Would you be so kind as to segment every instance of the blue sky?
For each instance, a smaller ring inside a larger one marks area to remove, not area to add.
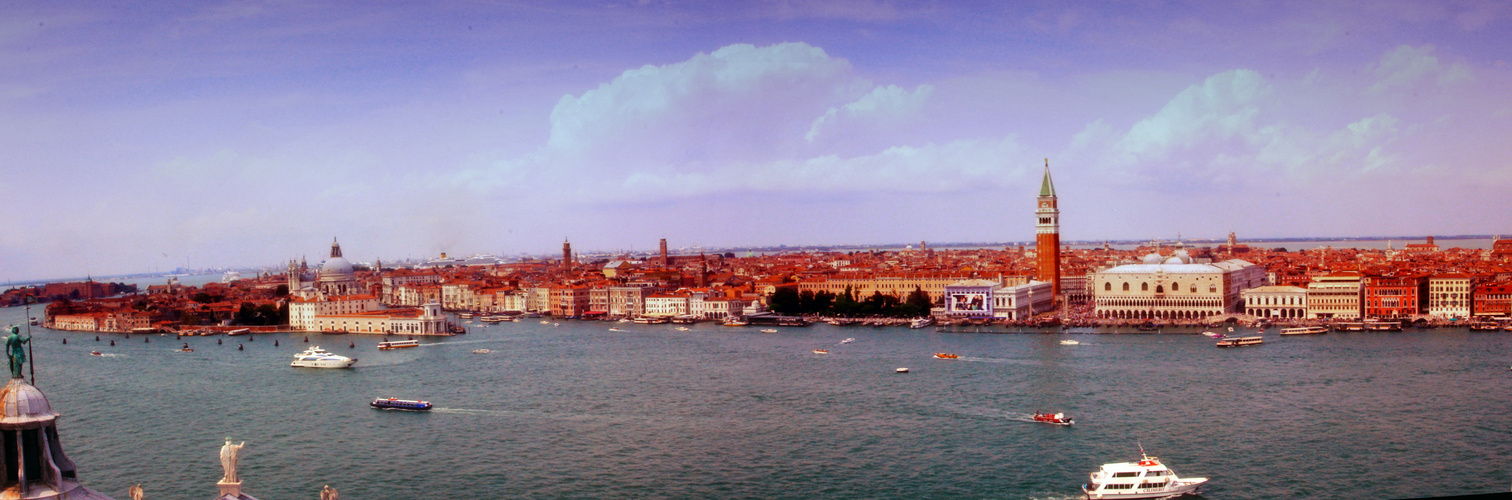
[[[1512,181],[1506,138],[1512,137],[1512,4],[1501,2],[853,2],[406,2],[365,4],[304,2],[6,3],[0,10],[0,185],[12,210],[0,228],[0,281],[197,267],[275,264],[304,254],[318,259],[335,235],[354,260],[479,253],[550,253],[567,237],[579,250],[650,249],[663,236],[675,247],[1030,240],[1039,173],[1049,157],[1061,198],[1063,238],[1089,240],[1194,237],[1360,236],[1382,234],[1512,233],[1505,198]]]

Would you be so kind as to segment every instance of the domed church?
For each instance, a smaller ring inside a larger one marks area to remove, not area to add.
[[[321,267],[318,280],[319,289],[326,297],[352,295],[362,292],[356,281],[353,266],[343,257],[339,243],[333,237],[333,242],[330,257]]]

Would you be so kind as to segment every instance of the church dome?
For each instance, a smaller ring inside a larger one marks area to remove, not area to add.
[[[0,428],[14,429],[19,428],[30,428],[44,424],[49,424],[57,420],[58,414],[52,411],[45,395],[38,389],[19,378],[12,378],[0,392],[0,405],[3,405],[3,416],[0,416]]]
[[[1162,263],[1163,257],[1157,253],[1153,252],[1147,255],[1143,259],[1143,264],[1149,264],[1153,265]]]
[[[1175,265],[1186,264],[1180,256],[1172,256],[1164,261],[1164,264],[1169,265]]]
[[[351,275],[354,273],[353,267],[345,258],[337,256],[328,260],[322,265],[321,272],[322,276]]]

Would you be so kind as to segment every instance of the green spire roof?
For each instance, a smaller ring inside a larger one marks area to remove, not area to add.
[[[1045,167],[1045,171],[1039,196],[1043,197],[1048,196],[1052,197],[1056,196],[1049,170],[1048,163],[1048,159],[1046,159]]]

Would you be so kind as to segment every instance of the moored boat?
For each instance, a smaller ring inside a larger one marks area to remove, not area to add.
[[[370,403],[370,407],[378,409],[411,410],[409,411],[425,411],[433,409],[432,403],[421,400],[403,400],[391,397],[389,398],[378,398]]]
[[[910,324],[910,328],[915,329],[921,329],[929,326],[934,324],[933,318],[927,317],[923,317],[913,320]]]
[[[1402,325],[1400,322],[1392,321],[1367,321],[1365,324],[1365,328],[1370,331],[1402,331]]]
[[[319,368],[347,368],[356,363],[356,359],[330,353],[317,346],[313,346],[303,352],[296,355],[290,367]]]
[[[1333,325],[1334,330],[1339,331],[1363,331],[1367,328],[1364,322],[1334,322]]]
[[[1246,337],[1228,338],[1220,340],[1216,343],[1216,347],[1232,347],[1256,345],[1263,343],[1263,337],[1257,336]]]
[[[402,341],[384,341],[379,343],[377,347],[381,350],[387,350],[418,347],[421,344],[416,340],[404,340]]]
[[[1155,457],[1146,456],[1142,454],[1141,460],[1134,463],[1111,463],[1102,465],[1099,471],[1090,474],[1090,482],[1083,485],[1082,489],[1089,500],[1118,499],[1146,499],[1167,498],[1191,494],[1197,494],[1201,486],[1207,482],[1207,478],[1179,478],[1176,473],[1165,466]]]
[[[731,317],[722,323],[725,326],[731,326],[736,327],[745,326],[749,325],[749,322],[742,318],[736,317]]]
[[[1328,333],[1328,328],[1321,326],[1308,326],[1302,327],[1285,328],[1280,331],[1280,335],[1305,335],[1324,334]]]
[[[1042,413],[1036,412],[1032,418],[1035,422],[1067,426],[1075,424],[1073,419],[1061,412],[1053,413]]]
[[[236,329],[227,332],[226,334],[229,336],[237,336],[250,334],[251,330],[246,328]]]

